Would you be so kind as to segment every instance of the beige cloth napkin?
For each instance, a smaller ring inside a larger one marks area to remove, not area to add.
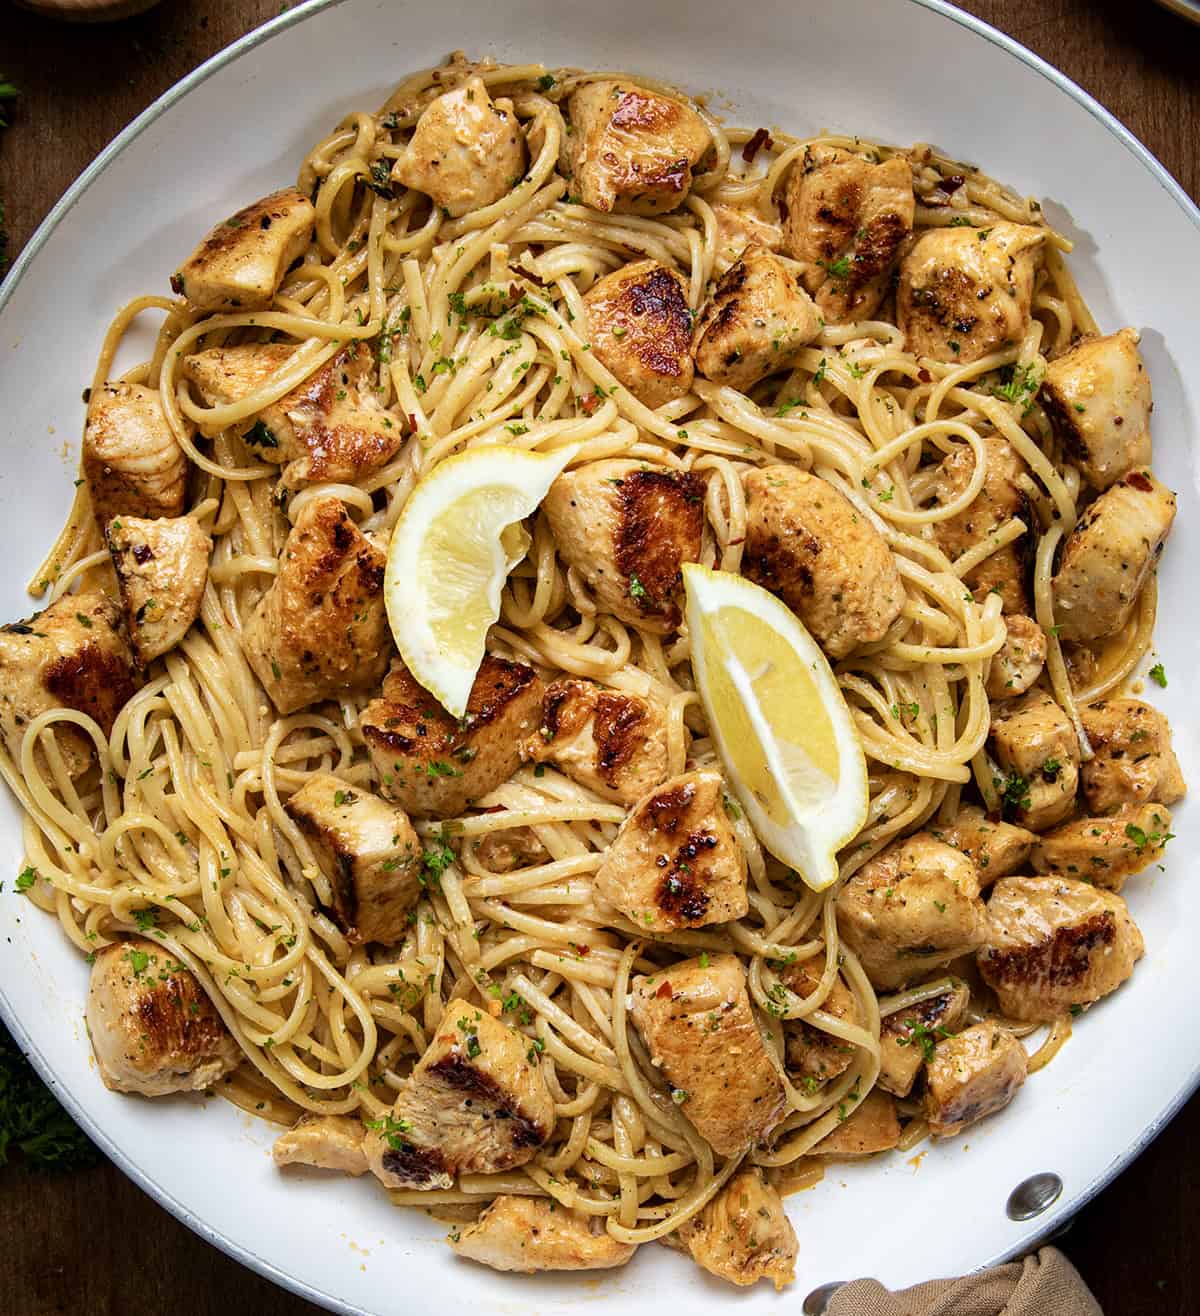
[[[1056,1248],[1044,1247],[1035,1255],[963,1278],[929,1281],[895,1294],[873,1280],[856,1280],[837,1291],[828,1304],[826,1316],[1103,1316],[1101,1309],[1072,1263]]]

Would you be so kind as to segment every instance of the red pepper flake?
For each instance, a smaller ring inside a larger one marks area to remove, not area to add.
[[[672,988],[669,981],[665,980],[657,990],[655,994],[656,998],[669,998],[672,994]]]
[[[1134,488],[1144,492],[1149,492],[1154,488],[1144,472],[1134,471],[1129,474],[1126,478],[1126,483]]]
[[[519,284],[515,282],[510,285],[508,294],[511,301],[516,302],[521,301],[522,292]]]
[[[600,405],[600,399],[598,395],[593,392],[587,395],[581,400],[580,405],[585,415],[590,416],[594,414]]]
[[[921,382],[926,383],[932,382],[932,375],[927,369],[922,368],[918,370],[918,378]]]
[[[493,813],[505,811],[507,806],[500,804],[494,806],[480,807],[478,811],[481,813]]]
[[[742,158],[748,164],[752,163],[760,149],[764,147],[771,149],[774,144],[768,130],[760,127],[745,144],[742,149]]]
[[[418,428],[417,418],[415,413],[408,413],[406,418],[411,431],[415,433]]]
[[[940,186],[940,190],[950,196],[965,184],[965,177],[958,175],[953,175],[942,180]]]
[[[590,944],[577,944],[573,942],[568,942],[570,949],[576,953],[581,959],[587,957],[590,953]]]

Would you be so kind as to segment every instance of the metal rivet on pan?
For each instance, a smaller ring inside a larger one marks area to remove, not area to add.
[[[1045,1172],[1031,1176],[1019,1184],[1011,1193],[1006,1204],[1006,1212],[1009,1218],[1015,1221],[1029,1220],[1041,1214],[1057,1200],[1063,1189],[1063,1182],[1056,1173]]]
[[[823,1316],[832,1295],[844,1286],[845,1281],[836,1281],[820,1286],[809,1293],[803,1302],[802,1311],[805,1316]]]

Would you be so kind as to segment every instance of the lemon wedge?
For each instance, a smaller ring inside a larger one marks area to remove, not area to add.
[[[865,757],[852,717],[824,654],[798,618],[772,594],[740,576],[691,563],[683,566],[693,671],[711,729],[731,783],[759,839],[772,854],[795,870],[812,890],[823,890],[838,878],[837,851],[863,827],[869,803]]]
[[[410,672],[455,717],[463,717],[475,675],[483,658],[488,628],[499,618],[501,594],[508,573],[525,556],[531,540],[521,521],[534,512],[579,447],[574,444],[546,455],[497,445],[469,449],[438,464],[414,489],[394,529],[388,547],[384,586],[387,615],[399,652]]]

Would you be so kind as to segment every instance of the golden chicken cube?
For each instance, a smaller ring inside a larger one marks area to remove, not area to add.
[[[809,146],[787,177],[785,240],[790,255],[810,265],[807,285],[823,318],[831,324],[872,318],[886,295],[901,247],[913,230],[915,210],[911,165],[900,156],[877,164],[838,148]]]
[[[1017,1020],[1048,1024],[1074,1006],[1089,1004],[1117,989],[1130,975],[1144,951],[1143,937],[1120,896],[1079,880],[1054,876],[1003,878],[996,884],[988,902],[988,938],[977,954],[978,968],[985,982],[995,991],[1003,1014]]]
[[[636,1250],[636,1245],[621,1243],[606,1232],[604,1218],[565,1208],[555,1201],[529,1196],[502,1194],[484,1208],[477,1221],[452,1234],[448,1240],[453,1252],[497,1270],[524,1273],[608,1269],[626,1265]]]
[[[999,1111],[1009,1104],[1028,1075],[1028,1056],[1019,1040],[993,1021],[989,1020],[970,1027],[952,1037],[938,1043],[927,1068],[925,1111],[931,1133],[940,1138],[955,1136],[964,1128]]]
[[[151,518],[180,516],[184,508],[187,460],[167,420],[157,391],[139,384],[106,383],[91,395],[82,446],[82,473],[87,482],[95,517],[101,529],[112,518],[123,514]]]
[[[714,274],[720,276],[741,258],[744,251],[753,244],[771,251],[780,251],[784,240],[782,226],[775,208],[771,207],[772,217],[768,218],[754,208],[745,208],[716,201],[712,206],[716,227]]]
[[[598,211],[654,215],[676,210],[691,190],[693,170],[710,148],[713,139],[707,125],[695,109],[681,101],[625,81],[605,80],[585,84],[570,96],[568,146],[575,189],[584,204]]]
[[[107,596],[97,591],[64,596],[29,619],[0,626],[0,733],[19,771],[27,725],[42,713],[55,708],[71,708],[94,719],[106,736],[111,730],[117,714],[136,691],[139,683],[120,608]],[[74,726],[61,724],[53,730],[67,770],[73,779],[86,770],[96,757],[92,739]]]
[[[310,200],[295,188],[285,188],[249,205],[216,226],[171,277],[171,289],[202,311],[260,310],[269,307],[290,266],[306,252],[312,238],[316,212]]]
[[[1062,820],[1072,811],[1079,779],[1080,750],[1076,733],[1067,715],[1045,691],[1039,688],[993,707],[991,726],[991,747],[1006,777],[997,780],[1005,816],[1033,831],[1040,831]]]
[[[1171,839],[1171,814],[1162,804],[1124,804],[1112,816],[1076,818],[1041,836],[1033,849],[1031,862],[1035,872],[1077,878],[1119,893],[1127,878],[1162,860],[1166,842]]]
[[[1054,615],[1062,640],[1084,643],[1116,634],[1129,619],[1150,573],[1156,568],[1175,517],[1176,497],[1147,470],[1131,470],[1096,499],[1084,512],[1066,540],[1052,584]]]
[[[514,1168],[530,1161],[555,1128],[554,1104],[531,1040],[460,997],[450,1001],[434,1037],[402,1088],[390,1113],[370,1126],[364,1146],[371,1171],[389,1188],[448,1189],[459,1173],[490,1173]]]
[[[901,1131],[894,1098],[876,1086],[863,1098],[859,1099],[854,1090],[838,1104],[839,1124],[810,1150],[809,1155],[840,1160],[854,1160],[893,1150],[900,1141]]]
[[[1045,230],[1000,220],[987,228],[937,227],[924,231],[901,261],[896,301],[897,324],[906,337],[909,352],[960,366],[1020,342],[1030,323],[1034,279],[1042,258]]]
[[[955,1034],[966,1019],[971,992],[965,983],[951,978],[944,990],[913,1005],[883,1016],[880,1033],[881,1066],[878,1081],[880,1087],[898,1097],[908,1097],[923,1064],[930,1060],[939,1041]]]
[[[742,964],[733,954],[717,954],[679,962],[660,972],[633,978],[630,1013],[654,1064],[672,1086],[674,1099],[683,1113],[720,1156],[735,1156],[770,1132],[786,1112],[786,1096],[779,1072],[767,1051],[753,1014]]]
[[[844,1072],[852,1064],[856,1047],[803,1018],[783,1022],[786,1066],[790,1076],[807,1092]],[[778,971],[779,978],[792,992],[803,998],[811,997],[817,989],[825,968],[825,961],[823,954],[817,958],[792,963]],[[838,975],[818,1011],[846,1023],[861,1026],[862,1020],[853,994]]]
[[[91,973],[86,1008],[87,1029],[102,1080],[108,1089],[151,1097],[209,1088],[239,1064],[242,1052],[193,973],[163,947],[145,938],[132,937],[111,943],[96,953]]]
[[[699,560],[703,532],[705,481],[698,475],[673,471],[626,459],[591,461],[563,473],[555,481],[542,505],[563,559],[583,577],[594,592],[599,608],[630,624],[658,634],[674,633],[681,621],[682,563]]]
[[[1037,395],[1068,459],[1076,464],[1091,487],[1103,491],[1131,469],[1150,465],[1152,454],[1150,416],[1153,406],[1151,382],[1138,348],[1140,334],[1130,327],[1108,336],[1084,338],[1048,364]]]
[[[746,538],[742,574],[780,597],[799,617],[828,655],[841,659],[860,645],[882,639],[903,608],[905,593],[895,558],[883,537],[833,484],[790,465],[782,464],[752,469],[744,478],[747,501]]]
[[[976,865],[981,886],[986,886],[998,879],[1020,869],[1029,857],[1037,836],[1031,830],[997,819],[990,819],[980,807],[968,806],[960,809],[949,825],[929,825],[931,835],[968,855]]]
[[[632,808],[594,876],[598,893],[640,928],[650,932],[666,932],[727,922],[747,914],[747,859],[728,819],[722,780],[717,772],[706,770],[677,775],[648,793]]]
[[[392,177],[405,186],[425,193],[448,217],[455,218],[498,201],[522,180],[526,165],[525,142],[511,101],[504,97],[493,102],[481,77],[474,76],[458,87],[439,95],[424,109],[409,142],[393,165]]]
[[[366,1173],[368,1168],[364,1147],[365,1129],[357,1118],[340,1115],[320,1115],[306,1114],[291,1128],[276,1139],[272,1148],[272,1157],[276,1166],[300,1164],[356,1176]]]
[[[361,787],[351,787],[332,773],[315,773],[288,800],[284,809],[309,842],[333,893],[332,916],[352,942],[394,944],[402,940],[409,926],[408,914],[421,895],[422,847],[404,811]]]
[[[146,519],[126,515],[109,521],[105,533],[117,580],[132,649],[139,664],[143,666],[177,646],[198,617],[206,585],[212,539],[193,517]]]
[[[324,496],[304,505],[284,545],[277,578],[257,605],[243,631],[242,644],[249,663],[279,712],[286,715],[306,706],[375,684],[383,675],[391,655],[391,640],[383,598],[384,555],[361,533],[338,497]]]
[[[590,345],[594,355],[638,401],[653,409],[683,396],[691,388],[694,370],[691,349],[693,319],[687,300],[687,286],[679,273],[651,259],[626,265],[597,281],[584,296]]]
[[[1086,705],[1078,711],[1094,755],[1081,769],[1082,789],[1089,809],[1095,814],[1108,814],[1121,805],[1151,802],[1170,805],[1182,799],[1188,791],[1172,746],[1171,729],[1164,715],[1150,704],[1131,698],[1112,698]]]
[[[1036,683],[1044,668],[1047,650],[1047,636],[1033,619],[1020,613],[1011,613],[1006,618],[1007,635],[1004,644],[991,660],[985,687],[989,699],[998,700],[1015,697],[1026,692]]]
[[[702,310],[696,328],[694,351],[697,370],[711,382],[746,391],[767,375],[795,366],[798,353],[819,335],[822,321],[812,300],[803,287],[798,266],[758,245],[751,245],[719,280]]]
[[[767,1182],[758,1166],[738,1171],[704,1208],[679,1228],[679,1237],[695,1261],[708,1272],[739,1286],[749,1286],[764,1278],[771,1280],[777,1291],[794,1281],[798,1241],[777,1190]]]
[[[664,781],[668,773],[667,710],[658,701],[580,679],[561,679],[547,686],[543,700],[541,725],[527,743],[526,754],[533,761],[553,764],[579,784],[616,803],[630,805]]]
[[[395,661],[379,694],[360,715],[360,728],[381,782],[381,791],[415,817],[453,817],[511,777],[521,763],[521,751],[541,716],[543,684],[531,667],[487,654],[480,665],[461,721],[448,714],[433,696],[419,684],[400,660]]]
[[[858,957],[873,985],[882,990],[895,990],[981,945],[986,934],[986,912],[980,894],[978,871],[969,857],[925,831],[893,843],[850,877],[837,896],[838,927],[845,942]]]

